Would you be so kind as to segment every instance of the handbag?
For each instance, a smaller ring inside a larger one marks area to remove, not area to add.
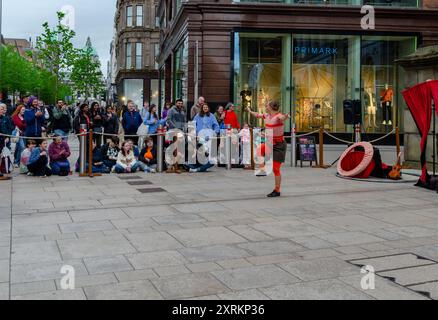
[[[20,131],[17,127],[13,130],[12,135],[13,137],[11,138],[11,142],[16,144],[17,143],[19,142],[20,136]]]
[[[149,126],[143,123],[142,123],[138,129],[137,131],[137,135],[140,136],[146,136],[148,135],[149,127]]]

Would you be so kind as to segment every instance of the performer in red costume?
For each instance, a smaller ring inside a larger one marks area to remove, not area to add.
[[[266,129],[273,129],[273,170],[275,177],[275,190],[267,196],[271,198],[281,196],[281,166],[285,161],[287,149],[287,145],[284,136],[284,121],[290,118],[290,114],[285,115],[280,112],[280,106],[278,102],[274,101],[269,101],[266,106],[266,114],[261,114],[254,112],[249,108],[246,109],[251,115],[256,117],[259,119],[264,119],[265,123]]]

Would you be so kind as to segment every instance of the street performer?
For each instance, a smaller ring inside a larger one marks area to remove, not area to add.
[[[275,177],[275,190],[267,196],[270,198],[279,197],[281,196],[281,166],[285,161],[287,149],[287,145],[284,136],[284,122],[290,118],[290,114],[282,114],[280,111],[280,106],[278,102],[274,101],[269,101],[266,106],[266,114],[261,114],[254,112],[248,107],[247,110],[251,115],[259,119],[264,119],[266,128],[273,130],[273,170]],[[261,148],[266,150],[265,145]]]

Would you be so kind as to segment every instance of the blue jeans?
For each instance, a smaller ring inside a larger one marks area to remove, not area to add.
[[[68,132],[62,131],[64,130],[57,129],[55,131],[54,129],[54,134],[57,135],[64,137],[61,139],[66,142],[69,139],[65,137],[68,136]]]
[[[115,169],[116,173],[120,174],[125,173],[127,173],[126,169],[121,166],[122,165],[116,164]],[[136,162],[131,168],[131,173],[135,173],[139,167],[139,162]]]
[[[19,165],[20,165],[21,155],[25,148],[25,144],[24,139],[20,138],[16,145],[15,151],[14,154],[14,164]]]
[[[59,175],[59,174],[61,171],[62,170],[70,172],[70,164],[67,160],[65,161],[59,161],[51,162],[50,165],[52,172],[53,175]]]
[[[197,165],[189,164],[186,166],[190,169],[193,169],[198,171],[199,172],[207,172],[207,170],[215,166],[209,162],[205,163],[207,164],[201,165]]]

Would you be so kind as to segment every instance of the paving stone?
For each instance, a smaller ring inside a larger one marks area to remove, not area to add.
[[[272,237],[269,236],[248,226],[242,225],[231,225],[227,228],[239,235],[249,240],[250,241],[263,241],[272,240]]]
[[[192,271],[192,272],[197,273],[211,272],[212,271],[222,270],[222,267],[215,263],[211,262],[207,262],[203,263],[199,263],[189,264],[185,266]]]
[[[308,259],[313,259],[330,257],[339,256],[338,252],[332,249],[320,249],[316,250],[311,250],[299,252],[295,254],[296,257],[307,260]]]
[[[140,207],[127,207],[122,209],[129,217],[134,219],[139,218],[153,217],[170,215],[174,215],[175,211],[169,206],[142,206]]]
[[[341,216],[322,218],[318,219],[318,220],[341,228],[352,231],[363,231],[369,229],[377,229],[390,228],[394,226],[393,224],[385,223],[384,222],[359,215],[352,215],[348,216]]]
[[[268,265],[293,260],[300,258],[301,257],[295,254],[279,254],[277,255],[258,256],[250,257],[246,258],[247,261],[256,266],[264,265]]]
[[[123,219],[111,220],[111,223],[118,229],[136,228],[140,227],[144,227],[157,226],[157,222],[156,224],[151,218],[142,218],[138,219]]]
[[[181,254],[176,251],[162,251],[158,252],[152,252],[148,253],[132,254],[126,256],[135,269],[148,269],[160,267],[164,267],[181,265],[187,263],[187,261]]]
[[[345,232],[343,233],[335,233],[319,235],[317,236],[323,239],[336,244],[340,246],[349,246],[362,244],[366,243],[379,242],[384,240],[372,235],[361,232]]]
[[[75,222],[86,222],[106,220],[121,219],[125,219],[129,217],[119,208],[114,208],[112,209],[96,209],[92,210],[76,211],[70,212],[71,219]]]
[[[218,244],[231,244],[235,243],[246,242],[246,240],[229,230],[220,226],[215,228],[202,228],[198,229],[176,230],[170,231],[168,232],[187,247],[193,247],[210,246]]]
[[[327,279],[335,278],[352,274],[360,274],[360,268],[359,268],[337,258],[331,257],[333,258],[324,258],[304,261],[300,260],[286,263],[282,263],[278,265],[283,269],[302,280],[307,281]]]
[[[195,222],[205,222],[206,220],[202,218],[198,215],[192,214],[179,214],[175,215],[172,215],[160,216],[152,218],[155,221],[161,225],[174,224],[197,223]]]
[[[357,246],[346,246],[342,247],[338,247],[333,249],[345,255],[351,254],[355,254],[362,253],[366,252],[366,250]]]
[[[58,241],[62,256],[66,259],[70,259],[105,256],[124,254],[136,252],[135,248],[131,246],[124,236],[113,236],[111,237],[99,237],[93,238],[93,242],[87,239],[62,240]]]
[[[118,283],[117,279],[113,273],[109,273],[105,274],[99,274],[95,275],[79,276],[75,277],[75,287],[78,288],[82,288],[101,285]],[[59,291],[60,287],[60,281],[57,281],[56,284],[58,288]]]
[[[103,232],[99,231],[91,231],[89,232],[79,232],[75,233],[77,237],[77,238],[82,239],[98,238],[102,238],[105,236]]]
[[[11,287],[11,296],[18,296],[36,293],[47,292],[56,291],[56,287],[55,282],[56,281],[50,280],[46,281],[42,281],[27,283],[12,284]]]
[[[179,266],[166,267],[162,267],[154,269],[155,272],[161,277],[176,276],[174,275],[188,274],[192,272],[184,266],[183,265],[179,265]]]
[[[414,248],[411,249],[410,252],[417,254],[426,258],[433,259],[431,260],[438,261],[438,246],[434,245],[428,245],[426,246],[422,246]]]
[[[65,261],[58,263],[43,263],[24,265],[12,265],[11,270],[11,284],[18,283],[26,283],[43,281],[48,280],[60,280],[64,274],[61,274],[61,268],[66,265],[74,267],[76,276],[87,275],[88,273],[82,261],[76,261]]]
[[[63,233],[79,233],[90,232],[99,231],[114,230],[114,226],[108,221],[96,221],[92,222],[71,223],[67,224],[60,224],[59,227]]]
[[[0,301],[9,300],[9,283],[0,283]]]
[[[33,226],[15,226],[14,224],[12,235],[13,233],[13,237],[26,237],[41,236],[51,234],[55,234],[60,233],[60,229],[57,225],[50,224],[48,225],[41,225],[37,227]]]
[[[282,222],[266,223],[256,224],[251,227],[262,232],[274,238],[290,238],[296,236],[304,236],[315,235],[324,233],[325,232],[311,225],[294,222],[286,221],[288,222]]]
[[[146,252],[157,251],[178,249],[184,246],[174,238],[167,233],[163,232],[155,232],[151,233],[143,233],[129,234],[125,236],[129,241],[138,251],[142,252]]]
[[[93,258],[87,258],[83,260],[90,274],[101,274],[105,273],[112,272],[124,271],[133,270],[132,266],[129,263],[124,256],[111,256],[113,257]]]
[[[237,246],[247,250],[254,255],[269,255],[287,253],[300,251],[304,249],[303,247],[291,241],[285,240],[280,240],[276,241],[253,242],[241,244]]]
[[[5,260],[0,260],[0,283],[5,282],[9,282],[9,259]]]
[[[355,289],[336,279],[332,279],[330,280],[321,280],[310,282],[299,283],[288,285],[277,286],[272,288],[261,289],[259,290],[273,300],[369,300],[373,298],[360,291]]]
[[[86,300],[86,297],[82,289],[78,288],[74,290],[61,290],[49,292],[45,292],[26,295],[17,296],[13,296],[11,300]]]
[[[194,263],[215,261],[220,260],[225,260],[249,257],[250,255],[248,252],[242,249],[231,246],[222,245],[220,246],[213,246],[194,248],[185,248],[177,250],[182,254],[189,260]]]
[[[0,247],[0,260],[7,259],[9,260],[10,258],[10,247],[4,246],[6,247]]]
[[[150,269],[145,269],[147,270],[138,270],[130,271],[116,272],[115,274],[119,282],[128,282],[140,280],[144,280],[153,279],[158,277],[156,273],[154,273],[154,271]]]
[[[13,224],[14,228],[29,227],[45,226],[49,225],[53,225],[72,222],[70,216],[65,212],[60,212],[56,213],[38,213],[38,214],[14,216],[13,220]]]
[[[269,266],[253,267],[212,272],[212,274],[231,289],[234,290],[256,289],[257,288],[274,286],[282,284],[288,284],[301,281],[299,279],[291,275],[279,268],[273,265]]]
[[[143,281],[132,282],[128,282],[116,284],[89,287],[83,288],[89,300],[162,300],[161,296],[148,280],[141,280]]]
[[[396,283],[405,286],[410,286],[427,282],[438,281],[438,264],[403,269],[383,272],[379,272],[378,275],[383,277],[394,278]]]
[[[423,259],[419,259],[416,255],[412,254],[403,254],[399,255],[393,255],[371,258],[362,259],[350,261],[354,264],[360,266],[372,266],[376,272],[386,270],[390,270],[403,268],[420,266],[425,265],[429,265],[435,262]]]
[[[386,229],[392,232],[410,238],[420,237],[435,236],[438,234],[438,230],[431,229],[423,227],[415,226],[410,226],[408,227],[404,227],[392,228]]]
[[[248,267],[253,266],[247,260],[243,259],[235,259],[231,260],[217,261],[217,265],[218,263],[222,268],[227,269],[234,269]]]
[[[53,241],[51,242],[28,243],[14,244],[12,247],[12,253],[11,257],[12,261],[12,264],[28,264],[46,262],[58,262],[62,261],[56,242]]]
[[[269,300],[269,298],[265,295],[256,289],[251,289],[253,290],[240,291],[224,294],[220,294],[218,295],[219,299],[223,300],[238,301],[240,300],[245,301],[260,301]]]
[[[381,277],[377,276],[375,278],[375,289],[363,290],[361,287],[361,279],[363,274],[359,275],[351,276],[339,278],[343,282],[370,296],[376,299],[381,300],[425,300],[425,298],[420,295]]]
[[[301,245],[309,249],[323,249],[335,247],[336,245],[327,241],[314,236],[297,236],[291,238],[292,241]]]
[[[426,294],[426,297],[428,297],[434,300],[438,300],[438,282],[434,282],[430,283],[427,283],[419,285],[413,286],[411,286],[408,288],[422,294]]]
[[[216,278],[209,274],[198,273],[196,274],[191,274],[159,279],[155,279],[151,280],[154,285],[164,297],[166,299],[172,300],[190,298],[200,296],[214,295],[230,291],[220,282]]]

